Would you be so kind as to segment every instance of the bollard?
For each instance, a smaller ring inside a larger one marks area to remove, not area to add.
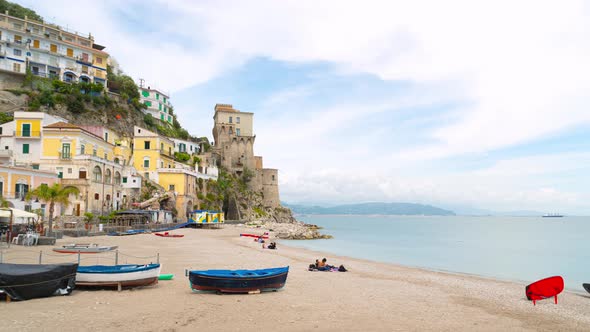
[[[118,265],[118,255],[119,253],[117,249],[115,252],[115,265]]]
[[[160,258],[159,260],[160,257],[158,252],[157,254],[157,264],[161,263],[160,262]]]
[[[42,264],[42,251],[40,251],[39,254],[39,264]]]

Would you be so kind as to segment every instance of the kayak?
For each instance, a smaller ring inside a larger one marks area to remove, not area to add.
[[[158,279],[161,280],[172,280],[174,276],[174,274],[160,274]]]
[[[256,238],[269,239],[269,237],[268,233],[266,233],[263,235],[251,234],[245,233],[241,233],[240,236],[243,237],[251,237]]]
[[[184,235],[182,234],[171,234],[167,232],[163,233],[155,233],[154,235],[162,237],[170,237],[177,238],[184,237]]]

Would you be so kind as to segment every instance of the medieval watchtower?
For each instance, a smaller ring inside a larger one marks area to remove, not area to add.
[[[280,206],[278,186],[278,171],[275,169],[263,169],[262,156],[254,156],[253,146],[256,138],[253,132],[253,113],[244,112],[234,109],[232,105],[228,104],[216,104],[215,108],[213,134],[215,144],[212,152],[218,156],[220,165],[229,171],[240,176],[246,168],[254,172],[254,178],[250,181],[250,186],[252,190],[263,193],[263,205],[271,207],[276,207]]]

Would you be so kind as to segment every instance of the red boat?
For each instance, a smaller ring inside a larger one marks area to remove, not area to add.
[[[164,232],[166,233],[153,233],[157,236],[164,237],[170,237],[177,238],[184,237],[184,235],[182,234],[171,234],[168,232]]]
[[[243,237],[251,237],[256,238],[269,239],[269,237],[268,232],[266,232],[262,235],[253,234],[245,233],[241,233],[240,236]]]
[[[525,292],[528,300],[532,300],[534,305],[536,305],[536,300],[540,300],[552,297],[555,299],[555,304],[557,304],[557,295],[563,291],[564,287],[564,279],[560,276],[555,276],[547,278],[535,282],[527,286]]]

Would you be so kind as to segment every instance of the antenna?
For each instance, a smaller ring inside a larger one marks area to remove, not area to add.
[[[140,86],[140,88],[143,88],[143,84],[145,80],[141,78],[139,78]]]

